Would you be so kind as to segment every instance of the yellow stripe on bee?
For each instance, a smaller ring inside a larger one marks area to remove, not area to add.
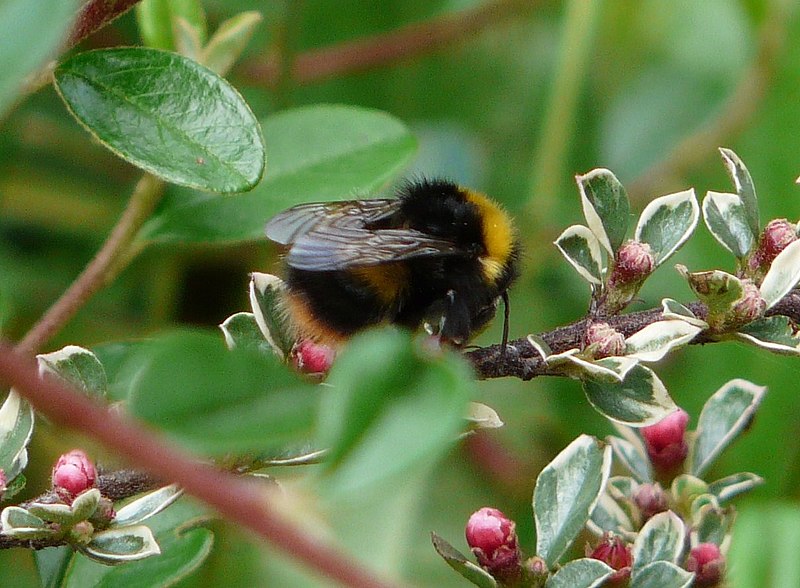
[[[491,281],[499,278],[503,271],[504,266],[511,256],[514,240],[514,229],[510,218],[500,206],[483,194],[469,190],[464,190],[467,200],[478,208],[482,222],[482,235],[487,254],[480,258],[484,276]]]
[[[371,287],[381,302],[386,305],[394,303],[408,285],[408,271],[406,267],[398,263],[391,263],[350,269],[349,271]]]

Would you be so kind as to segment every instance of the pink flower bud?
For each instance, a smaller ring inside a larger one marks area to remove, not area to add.
[[[685,438],[686,427],[689,417],[685,411],[680,408],[654,425],[642,428],[641,433],[645,443],[651,463],[659,470],[663,472],[672,472],[683,463],[688,453],[688,445]]]
[[[619,356],[624,354],[625,348],[625,338],[622,333],[617,331],[607,323],[601,322],[591,324],[586,331],[586,336],[587,348],[591,349],[593,357],[597,359],[613,356]]]
[[[326,345],[314,342],[310,339],[304,339],[295,346],[291,354],[291,359],[292,363],[297,370],[303,373],[310,374],[326,374],[330,369],[335,358],[336,353],[334,349]]]
[[[63,489],[73,497],[94,486],[96,478],[96,471],[94,465],[83,450],[75,449],[61,456],[55,465],[52,472],[52,483],[55,489]]]
[[[790,244],[797,239],[797,226],[785,219],[774,219],[767,224],[762,234],[760,246],[767,258],[771,261]]]
[[[732,312],[736,321],[746,324],[761,317],[764,313],[766,309],[766,302],[761,296],[759,288],[750,280],[745,280],[743,283],[743,294],[733,307]]]
[[[521,555],[515,530],[515,522],[509,519],[500,511],[494,508],[484,507],[472,514],[468,521],[465,532],[467,542],[480,564],[496,578],[501,581],[508,582],[519,576],[521,569]]]
[[[626,582],[630,576],[631,568],[633,562],[630,544],[626,544],[622,538],[610,532],[606,532],[600,542],[593,550],[587,545],[586,553],[587,557],[602,561],[615,570],[617,571],[605,581],[612,584]]]
[[[645,521],[658,513],[667,511],[669,506],[668,501],[668,496],[658,483],[652,484],[647,483],[640,486],[634,495],[634,501],[638,507]]]
[[[655,269],[655,262],[649,245],[638,241],[629,240],[623,244],[617,252],[617,254],[611,280],[614,284],[636,282],[648,276]]]
[[[0,470],[0,496],[2,496],[2,493],[6,491],[7,485],[7,481],[6,476],[4,471],[1,467]]]
[[[704,586],[706,587],[715,586],[722,580],[725,564],[725,560],[718,546],[712,543],[701,543],[691,550],[686,562],[686,569],[691,572],[695,572],[694,586]]]

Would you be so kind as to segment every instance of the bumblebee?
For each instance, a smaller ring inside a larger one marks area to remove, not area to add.
[[[289,249],[286,255],[286,309],[300,336],[336,346],[362,329],[381,323],[390,323],[413,329],[423,328],[454,346],[461,346],[493,319],[500,298],[505,301],[504,350],[508,335],[508,288],[518,275],[519,243],[511,220],[507,213],[487,196],[441,179],[409,181],[400,188],[395,198],[300,204],[276,215],[266,226],[266,236]]]

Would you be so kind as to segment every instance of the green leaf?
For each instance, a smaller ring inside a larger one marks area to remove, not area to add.
[[[682,520],[673,511],[667,511],[656,514],[647,521],[640,531],[634,543],[632,552],[633,558],[633,575],[652,562],[665,561],[677,564],[681,559],[684,548],[686,529]]]
[[[220,337],[198,332],[178,332],[165,335],[145,345],[130,357],[123,381],[130,381],[130,407],[133,414],[157,426],[196,452],[213,455],[271,449],[305,438],[310,434],[316,411],[318,389],[302,382],[275,358],[247,349],[228,350]]]
[[[747,472],[742,472],[722,478],[708,485],[708,492],[716,496],[720,503],[724,503],[739,495],[749,491],[765,483],[764,479],[755,474]]]
[[[142,48],[113,48],[86,52],[74,56],[59,65],[54,74],[56,88],[74,116],[96,139],[123,159],[169,182],[215,192],[238,192],[251,189],[260,181],[265,166],[265,148],[258,122],[238,92],[224,79],[189,59],[166,51]]]
[[[136,7],[136,17],[142,39],[145,45],[154,48],[168,50],[176,49],[174,34],[175,18],[181,18],[188,22],[196,33],[200,44],[204,42],[206,34],[206,21],[200,0],[142,0]]]
[[[81,549],[83,553],[96,561],[111,565],[133,561],[160,554],[160,549],[149,527],[142,525],[129,527],[114,528],[95,533],[90,543]]]
[[[483,588],[497,588],[497,581],[486,571],[474,563],[468,560],[465,556],[437,534],[432,532],[431,539],[435,550],[445,561],[449,566],[474,585]]]
[[[650,324],[625,339],[625,355],[643,362],[653,362],[658,361],[675,349],[689,343],[702,329],[682,320],[661,320]]]
[[[713,323],[715,318],[724,317],[740,299],[743,293],[743,283],[737,277],[720,270],[714,270],[690,273],[685,266],[676,264],[676,268],[687,281],[698,298],[708,306],[708,322]]]
[[[151,557],[117,566],[111,566],[94,561],[81,554],[74,554],[66,571],[62,588],[83,588],[87,586],[123,586],[127,588],[150,588],[154,586],[172,586],[196,570],[209,555],[213,541],[213,534],[207,529],[196,526],[208,517],[200,507],[184,498],[169,508],[149,519],[147,525],[151,530],[161,550],[159,557]]]
[[[122,507],[117,511],[111,526],[116,527],[120,527],[138,524],[160,512],[171,505],[184,493],[175,483],[147,493]]]
[[[322,472],[324,492],[328,498],[353,497],[369,490],[385,492],[415,471],[432,463],[451,446],[462,426],[468,398],[475,394],[475,384],[469,368],[462,357],[448,352],[440,357],[429,357],[415,348],[408,334],[392,330],[369,331],[352,340],[343,354],[338,357],[326,381],[332,387],[325,392],[320,413],[318,446],[331,448]]]
[[[630,204],[625,189],[613,173],[606,169],[599,168],[575,177],[581,194],[583,211],[589,228],[609,254],[613,256],[624,240],[628,227],[630,211]]]
[[[37,569],[41,582],[41,588],[60,588],[62,585],[63,577],[67,566],[73,554],[71,547],[65,545],[58,547],[53,547],[37,550],[33,554]]]
[[[552,568],[569,547],[588,519],[597,502],[609,476],[611,465],[611,448],[603,445],[596,439],[587,435],[581,435],[570,444],[544,468],[537,478],[533,498],[533,506],[537,538],[536,553]]]
[[[646,566],[633,575],[629,588],[688,588],[693,582],[694,574],[685,570],[670,562],[662,561],[656,561]]]
[[[12,480],[24,470],[28,461],[27,446],[30,441],[34,426],[34,413],[29,403],[15,392],[11,390],[0,408],[0,467],[3,471],[8,481]]]
[[[546,356],[545,363],[550,370],[557,373],[561,373],[570,377],[582,380],[590,379],[609,382],[622,382],[629,371],[638,364],[638,359],[623,357],[608,357],[597,360],[583,358],[579,349],[571,349],[564,352]]]
[[[754,234],[748,224],[747,214],[739,195],[708,191],[703,202],[703,215],[706,226],[718,242],[740,260],[747,256],[757,241],[757,233]]]
[[[656,198],[647,205],[640,216],[635,233],[635,240],[649,245],[657,267],[676,251],[691,235],[697,224],[700,212],[694,189],[684,191]]]
[[[728,537],[731,532],[735,517],[733,513],[723,509],[717,508],[710,504],[706,504],[700,508],[697,514],[693,518],[693,522],[691,532],[691,545],[695,546],[701,543],[712,543],[719,546],[727,542]]]
[[[266,354],[270,354],[274,353],[273,348],[265,338],[259,326],[253,313],[242,312],[229,316],[220,326],[227,344],[230,349],[237,348],[244,348],[260,352]]]
[[[568,562],[554,574],[548,578],[545,584],[545,588],[594,588],[600,586],[606,578],[613,574],[614,570],[603,562],[595,559],[587,558],[582,558]]]
[[[226,21],[222,22],[207,44],[203,52],[202,63],[210,69],[220,75],[225,75],[240,56],[252,36],[255,29],[262,20],[261,14],[253,11],[239,13]]]
[[[16,97],[27,76],[36,72],[44,65],[47,59],[53,57],[70,29],[76,12],[77,4],[76,0],[4,0],[0,5],[0,119]]]
[[[634,531],[634,524],[629,513],[621,507],[619,503],[611,496],[606,491],[601,495],[592,513],[587,526],[593,533],[599,536],[605,532],[610,531],[623,535]]]
[[[627,374],[623,382],[607,382],[592,380],[583,380],[583,388],[591,405],[609,419],[635,427],[647,426],[658,422],[677,408],[660,379],[649,369],[641,365],[636,365]]]
[[[800,354],[800,335],[795,330],[794,323],[788,317],[781,315],[775,315],[755,320],[740,328],[739,332],[735,333],[733,337],[776,353],[795,355]]]
[[[17,506],[10,506],[3,509],[0,518],[3,534],[10,535],[12,531],[28,529],[42,530],[47,526],[44,520],[25,509]]]
[[[707,400],[700,414],[691,455],[689,471],[696,476],[701,476],[720,453],[726,447],[742,432],[749,426],[766,391],[766,387],[759,387],[745,380],[734,379],[724,385]]]
[[[774,259],[760,286],[761,297],[767,302],[767,310],[778,302],[791,290],[795,287],[800,279],[800,240],[791,243]]]
[[[687,307],[670,298],[664,298],[662,301],[662,315],[663,319],[668,320],[676,319],[677,320],[682,320],[702,329],[708,328],[708,324],[704,321],[700,319]]]
[[[289,206],[305,201],[326,201],[365,196],[384,186],[409,164],[416,150],[415,139],[400,121],[383,112],[340,105],[323,105],[293,109],[267,118],[262,123],[265,136],[269,137],[268,153],[270,164],[269,172],[255,191],[229,199],[213,198],[166,206],[142,228],[141,239],[159,242],[237,242],[264,239],[264,226],[268,219]]]
[[[96,356],[89,350],[73,345],[69,345],[55,352],[37,355],[40,374],[50,373],[56,376],[72,387],[90,396],[97,398],[105,398],[108,391],[108,381],[104,368]]]
[[[743,203],[746,217],[751,233],[757,236],[760,230],[759,209],[755,188],[750,173],[739,157],[732,150],[725,148],[720,148],[719,150],[729,174],[734,183],[738,195]]]
[[[578,272],[581,276],[592,284],[599,286],[602,284],[603,271],[600,244],[597,238],[587,227],[580,225],[573,225],[564,231],[554,243],[567,260]]]
[[[614,436],[610,436],[606,438],[613,450],[615,458],[624,465],[637,481],[644,483],[653,481],[652,469],[649,460],[642,450],[626,439]]]
[[[254,272],[251,276],[249,291],[250,302],[256,322],[261,332],[262,338],[266,340],[274,352],[283,359],[288,358],[295,343],[295,334],[286,312],[282,299],[287,287],[281,279],[273,275]]]

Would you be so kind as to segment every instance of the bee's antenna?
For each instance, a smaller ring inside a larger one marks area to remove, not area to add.
[[[500,354],[502,358],[505,354],[506,350],[508,341],[509,329],[509,320],[510,314],[509,299],[508,294],[506,289],[501,295],[504,305],[504,319],[502,339]]]

